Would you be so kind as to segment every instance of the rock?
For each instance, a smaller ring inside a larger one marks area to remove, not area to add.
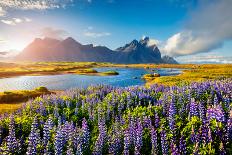
[[[160,74],[156,73],[152,74],[155,76],[153,77],[160,77]]]

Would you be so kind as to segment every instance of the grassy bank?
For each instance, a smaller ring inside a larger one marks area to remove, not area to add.
[[[33,99],[42,95],[54,93],[50,91],[47,88],[43,87],[39,87],[34,90],[26,90],[10,91],[0,92],[0,113],[6,112],[10,112],[15,110],[21,107],[21,103],[28,101],[29,99]]]
[[[167,85],[177,85],[185,83],[198,82],[209,80],[219,79],[226,78],[231,78],[232,76],[232,66],[231,64],[223,65],[219,65],[213,64],[215,65],[195,65],[187,67],[188,69],[184,70],[182,74],[174,76],[169,76],[157,77],[147,81],[147,85],[150,85],[155,83]]]

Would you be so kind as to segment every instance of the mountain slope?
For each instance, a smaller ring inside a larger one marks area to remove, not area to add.
[[[20,54],[16,56],[16,60],[31,61],[79,61],[83,62],[88,61],[101,62],[124,63],[161,63],[166,62],[170,59],[165,59],[165,61],[161,58],[161,54],[157,46],[153,44],[153,45],[148,44],[150,41],[148,37],[140,40],[141,41],[134,40],[130,43],[122,47],[115,49],[117,50],[112,50],[104,46],[94,46],[91,44],[83,45],[70,37],[64,40],[58,40],[50,38],[36,39],[25,48]],[[174,62],[176,61],[171,61]]]
[[[149,43],[149,39],[147,36],[146,38],[139,40],[141,41],[133,40],[131,43],[117,49],[115,50],[119,52],[119,60],[121,60],[128,63],[161,63],[162,61],[160,52],[156,45],[150,46]]]

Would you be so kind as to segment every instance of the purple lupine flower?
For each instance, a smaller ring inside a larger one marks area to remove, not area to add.
[[[151,120],[150,116],[144,116],[143,120],[144,124],[144,128],[149,128],[152,124],[151,125]]]
[[[128,129],[127,128],[124,132],[124,152],[123,150],[124,155],[129,155],[130,143],[130,130]]]
[[[198,107],[194,99],[192,97],[190,105],[190,110],[189,115],[190,113],[190,117],[196,116],[200,115],[198,113]]]
[[[130,137],[129,135],[130,139],[130,145],[133,146],[135,145],[136,138],[135,127],[136,129],[135,125],[136,127],[136,122],[135,122],[133,117],[129,117],[129,131]]]
[[[97,155],[99,155],[103,153],[103,150],[106,144],[107,140],[107,131],[105,123],[105,120],[100,120],[99,125],[99,135],[95,144],[94,153],[92,154]]]
[[[209,138],[208,134],[209,130],[208,123],[201,125],[200,129],[201,133],[201,134],[200,138],[203,144],[209,143],[208,137]]]
[[[7,143],[7,147],[5,152],[8,154],[16,154],[19,148],[19,144],[16,138],[15,133],[15,127],[14,116],[13,115],[11,116],[10,117],[9,130],[9,134],[6,138]]]
[[[199,113],[200,119],[201,119],[204,124],[206,120],[206,110],[203,102],[200,102],[198,105]]]
[[[207,109],[207,118],[210,122],[211,119],[215,119],[219,122],[224,122],[225,121],[225,117],[222,109],[220,105],[218,105]]]
[[[185,137],[183,136],[181,136],[179,143],[179,148],[180,154],[184,154],[183,155],[187,154],[187,150]]]
[[[39,152],[37,152],[37,147],[40,143],[40,132],[38,128],[38,126],[39,126],[37,117],[35,117],[33,122],[31,126],[31,130],[28,140],[28,146],[26,154],[29,155],[35,155]]]
[[[56,132],[54,146],[55,150],[55,154],[58,155],[62,155],[64,144],[65,143],[64,140],[65,142],[64,137],[62,130],[61,126],[60,128],[59,126]]]
[[[155,113],[155,120],[154,124],[155,128],[158,128],[159,127],[160,119],[157,113]]]
[[[175,127],[175,120],[176,110],[177,112],[176,107],[174,102],[171,102],[169,109],[168,117],[170,130],[173,131],[174,131]]]
[[[191,142],[195,144],[198,143],[200,135],[196,132],[193,126],[192,125],[191,135],[190,133],[190,138]]]
[[[161,136],[161,140],[162,154],[164,155],[168,155],[169,153],[169,149],[167,137],[166,132],[167,131],[163,128],[161,131],[160,136]]]
[[[154,129],[153,125],[150,130],[151,134],[152,149],[152,154],[158,154],[158,146],[157,139],[158,137],[156,129]]]
[[[171,155],[179,155],[180,154],[177,146],[176,147],[176,143],[175,145],[173,140],[172,140],[170,145],[171,151]]]
[[[138,121],[137,123],[137,127],[135,131],[136,135],[135,146],[135,155],[140,155],[140,150],[143,144],[142,141],[143,127],[141,121]]]
[[[46,146],[51,136],[51,130],[53,129],[53,125],[54,125],[51,117],[50,116],[46,122],[45,122],[43,130],[43,142],[44,146]]]
[[[109,154],[113,154],[115,155],[120,154],[120,152],[122,148],[121,135],[121,131],[120,131],[118,126],[116,125],[115,125],[112,132],[113,135],[109,136],[111,137],[109,141]]]
[[[86,119],[84,118],[82,122],[82,146],[83,144],[82,148],[84,152],[87,151],[88,153],[89,145],[90,137],[90,133]]]

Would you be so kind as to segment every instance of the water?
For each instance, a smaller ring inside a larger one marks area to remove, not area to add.
[[[141,68],[95,68],[97,71],[101,72],[110,70],[114,70],[118,72],[119,74],[120,75],[112,76],[94,76],[84,75],[70,74],[56,75],[34,76],[21,76],[17,77],[0,79],[0,91],[21,90],[31,90],[36,88],[40,86],[44,86],[51,90],[64,90],[77,87],[80,88],[85,88],[91,85],[95,85],[100,84],[110,85],[124,87],[136,85],[141,85],[145,84],[145,81],[141,79],[142,75],[150,72],[152,71]],[[161,76],[176,75],[181,73],[181,69],[159,69],[158,72]],[[137,79],[133,78],[137,76]]]

